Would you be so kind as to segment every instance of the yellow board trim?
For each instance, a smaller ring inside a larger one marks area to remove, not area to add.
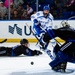
[[[19,43],[21,39],[22,38],[16,38],[18,39],[14,38],[8,38],[6,42],[7,43]],[[37,39],[28,39],[29,42],[33,43],[37,42]],[[57,38],[55,39],[59,42],[65,42],[65,41],[59,38]],[[6,38],[0,38],[0,42],[4,40]]]
[[[7,43],[19,43],[21,39],[22,38],[15,39],[17,38],[7,38],[6,44]],[[33,43],[37,42],[37,39],[28,39],[29,42],[33,42]],[[1,39],[3,38],[0,38],[0,42],[4,40],[6,38]]]

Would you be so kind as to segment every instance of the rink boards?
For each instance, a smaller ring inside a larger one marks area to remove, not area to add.
[[[22,38],[27,38],[29,40],[29,42],[37,42],[37,39],[33,35],[31,31],[31,28],[33,24],[31,21],[25,21],[23,20],[23,21],[15,21],[15,20],[14,21],[0,21],[0,41],[1,41],[7,38],[8,40],[6,42],[9,42],[9,43],[16,43],[19,42],[21,38],[22,39]],[[53,25],[54,28],[58,28],[61,27],[61,22],[62,20],[54,20]],[[75,21],[73,20],[71,20],[67,22],[73,27],[75,27],[74,23],[75,24]],[[58,41],[63,42],[63,40],[60,39],[57,39]],[[27,26],[27,25],[29,25]],[[28,26],[29,26],[29,27]]]

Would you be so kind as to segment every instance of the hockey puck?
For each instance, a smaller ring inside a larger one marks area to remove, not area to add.
[[[31,62],[31,65],[35,64],[33,63],[35,62]]]

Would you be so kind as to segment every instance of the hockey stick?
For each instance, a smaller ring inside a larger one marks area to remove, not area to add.
[[[36,36],[34,32],[33,32],[31,28],[31,31],[38,41],[41,40],[37,37],[39,36]],[[26,25],[29,29],[29,26],[26,22]]]
[[[68,19],[66,21],[70,20],[74,18],[75,18],[75,16],[73,16]]]
[[[48,51],[47,47],[44,51],[44,48],[43,51],[47,53],[52,60],[54,60],[54,58],[51,53],[49,49]],[[40,42],[40,38],[39,40],[38,36],[36,36],[34,32],[31,30],[31,31],[38,41]],[[26,22],[26,25],[29,29],[29,26]]]
[[[53,39],[61,46],[61,43],[54,38]],[[44,30],[46,33],[47,31],[40,26],[42,30]],[[49,36],[50,36],[50,35],[49,34]]]
[[[7,41],[7,39],[2,40],[4,41],[0,41],[0,43],[3,43]]]
[[[74,18],[75,18],[75,16],[73,16],[71,17],[66,20],[62,20],[61,23],[64,28],[63,22],[65,22],[65,24],[66,24],[67,22],[68,26],[71,26],[68,24],[68,20],[70,20]],[[66,26],[66,25],[65,25],[65,26]]]

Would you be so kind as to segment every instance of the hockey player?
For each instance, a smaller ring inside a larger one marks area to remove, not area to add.
[[[59,31],[56,33],[57,36],[65,40],[65,43],[63,45],[59,46],[59,45],[56,45],[54,49],[54,52],[56,56],[54,60],[50,62],[50,65],[52,67],[52,70],[57,71],[58,72],[59,71],[59,72],[65,72],[66,69],[67,62],[75,63],[75,40],[74,39],[75,39],[74,35],[75,35],[75,29],[70,26],[67,22],[63,22],[64,25],[63,25],[64,27],[57,29]],[[49,36],[48,32],[47,34],[45,34],[46,37],[43,38],[45,38]],[[68,32],[67,35],[65,35],[66,32]],[[70,34],[72,33],[73,35]],[[65,31],[65,33],[63,33]],[[58,33],[59,35],[57,35]],[[48,35],[48,36],[46,36],[46,35]],[[65,36],[63,36],[64,34]],[[68,35],[68,37],[67,36]],[[61,32],[62,31],[62,32]],[[55,33],[55,32],[54,32]],[[63,33],[63,34],[62,34]],[[48,39],[48,38],[47,39]]]
[[[33,50],[28,47],[29,43],[27,39],[23,39],[20,41],[20,45],[19,45],[12,47],[0,47],[0,56],[18,56],[22,54],[29,56],[39,55],[42,54],[41,52],[37,50]]]
[[[54,59],[51,54],[51,51],[47,49],[47,48],[49,41],[45,42],[44,42],[42,38],[43,38],[44,34],[46,33],[48,29],[52,29],[53,27],[53,17],[51,13],[49,13],[50,9],[50,7],[48,6],[44,6],[43,9],[43,11],[39,11],[32,15],[31,14],[31,19],[33,23],[32,30],[33,32],[35,37],[38,38],[39,43],[38,41],[38,43],[40,47],[41,49],[42,47],[42,50],[48,54],[51,59]]]
[[[40,40],[41,44],[44,48],[45,50],[47,46],[49,42],[49,40],[46,45],[45,43],[42,39],[42,38],[44,34],[47,30],[48,29],[52,29],[53,27],[53,17],[51,13],[49,13],[50,9],[50,7],[48,6],[44,6],[43,9],[43,11],[39,11],[36,13],[32,15],[31,14],[31,19],[33,23],[33,27],[32,27],[34,34],[35,32],[35,36],[37,36]]]

